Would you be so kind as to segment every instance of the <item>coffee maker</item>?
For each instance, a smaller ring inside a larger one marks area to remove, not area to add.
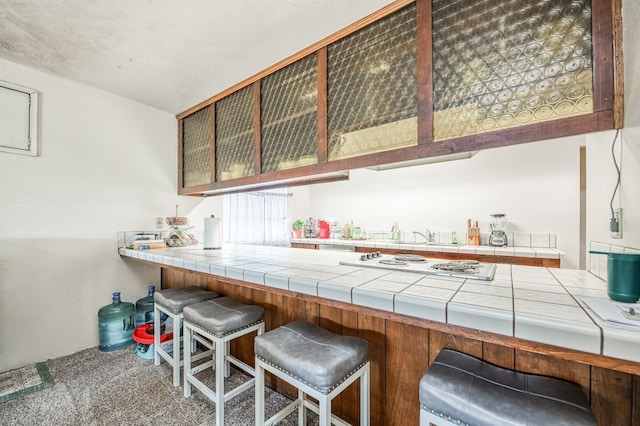
[[[505,214],[490,214],[491,219],[490,224],[491,233],[489,239],[489,246],[503,247],[508,245],[508,242],[506,232],[509,222]]]

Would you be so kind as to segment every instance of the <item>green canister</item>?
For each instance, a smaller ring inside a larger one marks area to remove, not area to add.
[[[618,253],[594,251],[589,252],[593,254],[605,254],[608,256],[607,261],[607,286],[608,296],[613,300],[628,303],[636,303],[640,298],[640,254],[626,253]]]

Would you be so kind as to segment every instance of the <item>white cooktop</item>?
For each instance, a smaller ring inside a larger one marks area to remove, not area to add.
[[[496,269],[496,265],[491,263],[483,263],[472,260],[447,260],[426,258],[418,255],[409,254],[391,255],[382,255],[378,252],[373,252],[364,254],[354,254],[354,259],[340,262],[341,265],[353,266],[405,272],[410,272],[422,274],[488,281],[493,280]]]

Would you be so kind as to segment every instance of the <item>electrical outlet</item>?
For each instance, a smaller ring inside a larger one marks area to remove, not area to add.
[[[156,229],[162,229],[163,227],[163,218],[161,217],[157,217],[156,220]]]
[[[616,222],[614,223],[617,224],[617,229],[613,228],[611,230],[611,238],[616,239],[621,239],[622,237],[622,208],[617,208],[619,209],[614,209],[614,215],[612,219],[612,222]]]

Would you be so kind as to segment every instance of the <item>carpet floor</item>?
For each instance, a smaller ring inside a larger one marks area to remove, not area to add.
[[[142,359],[133,353],[133,347],[104,353],[93,347],[74,354],[45,362],[53,382],[52,386],[19,397],[0,404],[0,425],[163,425],[215,425],[215,404],[192,386],[192,396],[184,399],[182,386],[174,388],[171,383],[171,368],[164,360],[159,367],[155,367],[152,360]],[[247,426],[255,424],[254,402],[256,397],[252,388],[225,404],[225,426]],[[290,401],[286,397],[268,389],[265,397],[266,415],[267,419]],[[225,381],[226,390],[249,378],[244,374],[232,368],[232,376]],[[294,413],[279,424],[285,426],[298,424]],[[212,372],[197,375],[205,384],[213,373]],[[317,416],[309,414],[309,425],[317,424]]]

